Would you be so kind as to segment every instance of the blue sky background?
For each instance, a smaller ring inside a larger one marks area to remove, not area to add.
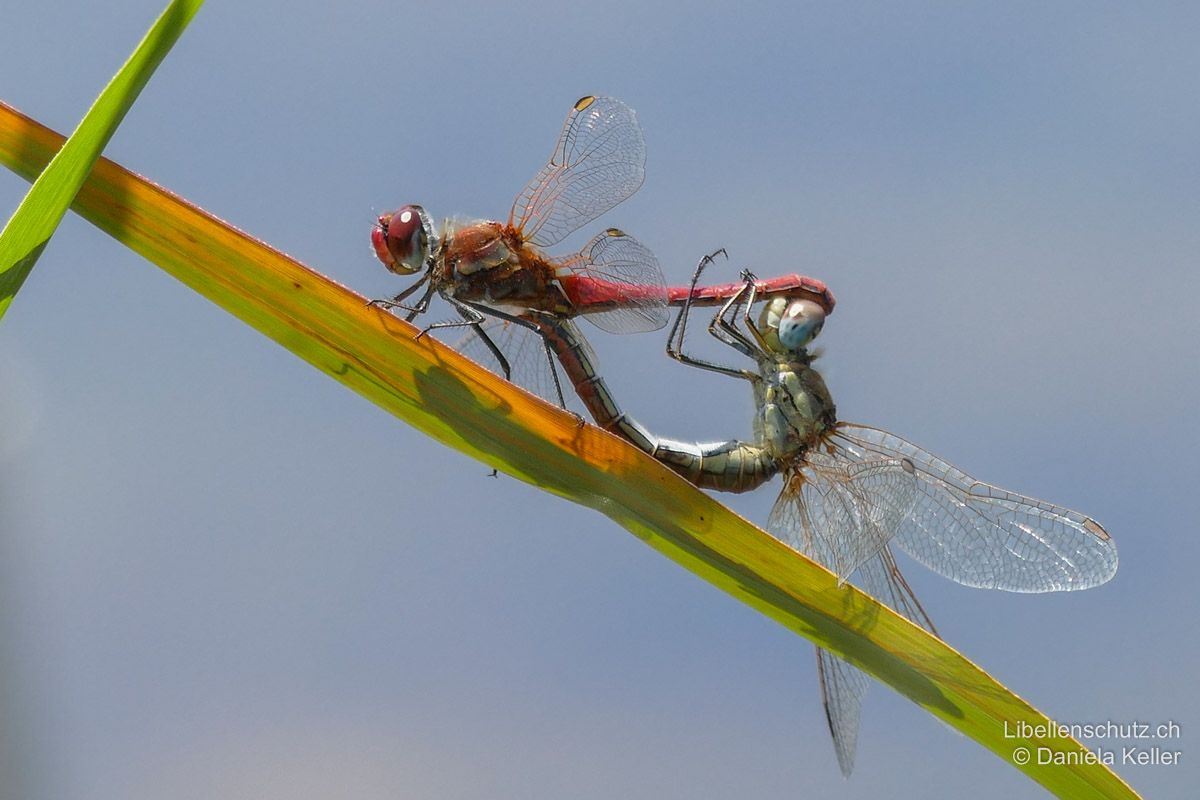
[[[824,370],[843,417],[892,429],[987,480],[1080,509],[1102,521],[1119,541],[1122,567],[1109,586],[1070,595],[1018,596],[961,588],[906,561],[908,577],[947,640],[1032,703],[1063,722],[1179,722],[1181,765],[1119,768],[1146,796],[1177,796],[1200,781],[1195,509],[1200,155],[1198,9],[1192,4],[789,4],[340,3],[246,2],[205,7],[116,134],[107,154],[368,296],[387,296],[405,284],[379,267],[367,242],[373,215],[411,201],[441,215],[501,216],[550,151],[569,104],[587,92],[617,95],[638,111],[649,149],[645,188],[595,225],[620,225],[656,251],[670,279],[683,282],[699,256],[720,246],[762,274],[803,271],[828,281],[840,302],[824,333]],[[1045,796],[1018,772],[882,686],[867,697],[855,776],[842,780],[823,724],[810,645],[670,563],[600,515],[538,492],[428,440],[265,340],[85,223],[69,215],[0,327],[0,636],[0,711],[9,780],[37,798],[625,798]],[[22,3],[0,28],[0,97],[61,130],[70,129],[161,8],[149,0],[118,4]],[[592,339],[625,406],[665,436],[707,438],[749,434],[747,388],[676,364],[661,355],[665,335],[597,335]],[[729,502],[762,524],[779,484]],[[8,214],[27,185],[4,172],[0,195]]]

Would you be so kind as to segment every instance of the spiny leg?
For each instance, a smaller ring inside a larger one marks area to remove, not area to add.
[[[367,304],[389,309],[398,308],[411,312],[422,313],[427,310],[430,299],[434,290],[432,284],[414,307],[406,305],[402,302],[430,279],[427,273],[416,282],[402,292],[389,299],[378,299],[370,300]],[[407,320],[411,321],[412,315]]]
[[[538,334],[544,346],[559,407],[574,415],[583,425],[584,419],[567,407],[555,363],[553,352],[549,344],[541,334],[540,328],[537,322],[490,307],[478,306],[470,301],[451,300],[467,320],[463,322],[448,322],[435,324],[426,329],[422,334],[433,328],[442,327],[461,327],[469,325],[475,326],[476,333],[497,359],[504,371],[504,377],[511,382],[511,370],[507,360],[493,340],[482,326],[483,321],[489,316],[524,327]],[[542,312],[530,311],[531,316]]]
[[[527,311],[525,316],[519,316],[488,307],[486,313],[508,322],[519,325],[531,330],[538,335],[542,342],[546,356],[559,407],[570,413],[578,419],[581,427],[585,422],[581,416],[567,408],[564,395],[556,366],[556,362],[552,347],[541,332],[541,327],[536,321],[526,317],[537,317],[545,313],[534,310]]]
[[[686,365],[719,373],[728,376],[753,380],[758,376],[748,371],[726,366],[691,356],[683,352],[683,344],[686,332],[687,321],[693,305],[692,300],[701,275],[704,269],[715,260],[716,255],[725,253],[724,248],[705,256],[699,261],[690,283],[688,296],[678,314],[668,338],[667,353],[670,357]],[[742,293],[742,289],[726,304],[726,308]]]
[[[754,343],[745,336],[729,318],[735,318],[744,305],[747,309],[752,305],[755,289],[754,285],[744,286],[728,300],[708,326],[709,333],[724,344],[751,358],[758,358],[760,354]],[[748,292],[751,296],[748,302],[746,298]]]
[[[542,342],[548,363],[559,405],[563,410],[569,410],[566,405],[565,400],[558,374],[554,355],[553,351],[548,341],[543,337]],[[580,417],[580,422],[583,422],[582,417]]]
[[[706,267],[715,261],[716,255],[724,255],[727,259],[727,253],[723,247],[700,259],[691,279],[687,296],[668,336],[667,351],[671,357],[677,358],[676,354],[681,352],[688,319],[690,315],[696,288],[701,274]]]
[[[435,291],[435,286],[431,283],[429,287],[422,296],[415,306],[409,310],[409,314],[404,318],[408,322],[412,322],[418,314],[424,313],[428,308],[431,298]]]
[[[757,277],[748,269],[744,269],[741,276],[749,290],[749,298],[743,313],[743,323],[754,338],[763,352],[770,352],[771,348],[757,324],[752,318],[751,310],[757,294]]]
[[[511,369],[509,364],[499,347],[492,338],[482,326],[482,318],[474,324],[476,334],[496,359],[503,373],[505,380],[511,380]]]
[[[435,323],[428,326],[419,333],[416,338],[418,340],[434,329],[472,327],[481,340],[496,359],[506,380],[511,380],[511,367],[499,348],[483,328],[483,323],[487,317],[471,304],[449,297],[447,299],[463,317],[463,321],[451,321]]]

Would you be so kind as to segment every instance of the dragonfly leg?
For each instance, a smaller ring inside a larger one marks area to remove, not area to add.
[[[692,284],[693,289],[698,283],[700,275],[706,268],[715,262],[718,256],[720,256],[728,260],[728,254],[725,248],[721,247],[706,255],[701,258],[693,275]]]
[[[707,255],[699,260],[690,282],[688,295],[676,318],[668,337],[667,353],[676,359],[681,352],[686,330],[687,322],[690,316],[695,290],[702,273],[707,266],[714,262],[717,255],[721,254],[728,255],[723,247]]]
[[[545,354],[546,354],[556,393],[560,407],[568,411],[559,378],[554,354],[549,342],[543,336],[542,341]],[[584,423],[583,418],[577,414],[574,415],[578,418],[580,428]]]
[[[771,349],[762,332],[751,315],[752,306],[756,299],[757,291],[757,277],[748,269],[744,269],[741,276],[749,290],[749,297],[743,312],[743,322],[746,328],[751,334],[763,352],[770,352]]]
[[[369,301],[367,305],[373,305],[387,309],[398,308],[408,312],[403,319],[408,322],[412,322],[416,316],[427,311],[431,297],[434,292],[434,288],[430,287],[415,305],[408,305],[397,301],[396,298],[390,299],[381,299]]]
[[[727,259],[727,253],[723,247],[699,259],[690,282],[688,295],[673,325],[668,337],[668,353],[675,357],[674,353],[681,352],[686,330],[687,321],[690,316],[695,290],[704,269],[715,261],[717,255],[724,255]]]
[[[543,344],[559,407],[569,412],[579,420],[581,428],[585,421],[581,416],[567,408],[559,376],[553,351],[550,344],[541,333],[541,328],[538,323],[526,318],[488,307],[484,309],[477,309],[477,313],[489,315],[529,329],[538,334]],[[481,328],[476,330],[493,351],[497,354],[498,350]],[[542,313],[531,309],[526,315],[536,316]],[[476,308],[474,304],[466,303],[472,308]]]
[[[416,339],[418,340],[434,329],[469,327],[473,327],[481,340],[496,359],[506,380],[511,380],[511,369],[509,363],[495,343],[482,327],[485,317],[483,313],[470,304],[453,298],[446,298],[463,317],[463,321],[442,322],[431,324],[418,333]]]
[[[498,346],[487,332],[482,327],[482,319],[473,322],[476,334],[496,359],[501,369],[506,380],[511,380],[511,370],[510,365]]]
[[[427,272],[416,282],[402,292],[389,299],[375,299],[368,301],[367,306],[372,305],[387,309],[398,308],[415,313],[407,318],[409,322],[416,313],[422,313],[428,308],[429,302],[434,290],[432,284],[414,306],[407,305],[402,302],[406,299],[429,280]]]
[[[709,333],[724,344],[751,358],[759,358],[760,351],[754,345],[737,327],[735,320],[738,313],[744,306],[748,309],[753,303],[756,289],[753,285],[745,285],[729,299],[708,326]],[[748,292],[750,297],[746,298]]]
[[[756,380],[758,376],[748,371],[730,367],[694,357],[682,351],[686,333],[687,321],[692,309],[692,297],[704,269],[714,261],[717,254],[726,254],[723,248],[700,259],[692,277],[689,289],[689,294],[678,314],[668,337],[666,352],[672,358],[686,365],[715,372],[733,377]],[[743,291],[739,290],[737,294],[726,303],[727,308]]]
[[[423,313],[428,309],[431,298],[435,291],[435,287],[431,284],[413,308],[409,309],[410,313],[405,317],[406,321],[411,322],[419,314]]]

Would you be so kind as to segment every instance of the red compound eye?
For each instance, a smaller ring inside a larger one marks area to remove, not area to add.
[[[371,233],[371,237],[372,245],[379,260],[386,266],[390,267],[394,260],[389,251],[387,245],[387,236],[388,224],[391,214],[380,216],[376,224]]]
[[[389,270],[402,274],[412,274],[423,269],[428,247],[424,211],[420,206],[407,205],[389,214],[382,215],[377,226],[372,232],[372,243],[376,254]]]

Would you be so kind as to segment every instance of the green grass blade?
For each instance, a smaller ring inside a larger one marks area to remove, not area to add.
[[[174,0],[167,7],[126,62],[101,93],[68,140],[34,184],[0,234],[0,319],[4,315],[103,149],[151,76],[202,4],[203,0]]]
[[[366,304],[365,299],[106,159],[100,160],[73,204],[78,213],[161,268],[327,374],[434,438],[513,476],[608,515],[659,552],[790,629],[852,662],[993,752],[1060,797],[1080,800],[1138,797],[1108,766],[1083,761],[1084,749],[1076,740],[1034,735],[1049,719],[943,642],[871,599],[736,515],[641,452],[514,387],[427,336],[416,341],[417,328]],[[0,161],[23,176],[34,176],[59,145],[60,136],[0,103]],[[1038,747],[1063,754],[1074,764],[1037,764]],[[1036,755],[1029,764],[1014,763],[1013,752],[1023,746]],[[1023,722],[1032,728],[1029,736],[1014,735]]]

